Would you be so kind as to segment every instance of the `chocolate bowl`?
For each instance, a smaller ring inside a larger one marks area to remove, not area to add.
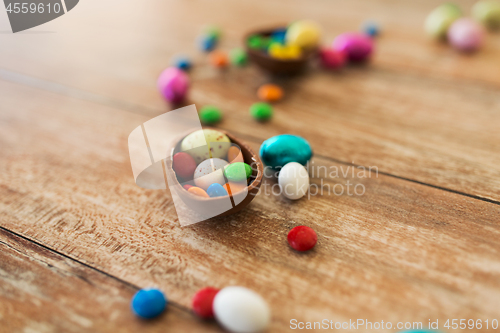
[[[272,74],[282,75],[283,74],[296,74],[301,72],[306,68],[308,63],[318,55],[318,47],[307,50],[302,50],[302,56],[297,59],[277,59],[260,50],[253,49],[249,47],[247,42],[250,36],[258,35],[268,37],[272,34],[273,31],[286,28],[286,24],[282,26],[264,29],[256,30],[245,35],[244,38],[244,44],[248,55],[251,62],[255,63],[260,68]]]
[[[202,197],[189,192],[183,188],[173,168],[173,156],[180,151],[181,141],[188,135],[194,131],[187,133],[173,142],[177,142],[171,151],[170,158],[166,158],[166,167],[167,175],[173,175],[172,177],[168,177],[168,181],[172,194],[178,195],[188,208],[203,216],[197,218],[199,221],[204,220],[203,215],[211,217],[226,216],[238,212],[249,204],[257,194],[261,185],[264,171],[262,162],[257,154],[245,143],[233,135],[224,130],[212,128],[204,128],[207,129],[212,129],[220,132],[226,135],[230,139],[231,143],[237,145],[240,149],[244,162],[252,166],[252,174],[250,177],[250,184],[245,188],[238,191],[234,191],[228,196],[209,198]]]

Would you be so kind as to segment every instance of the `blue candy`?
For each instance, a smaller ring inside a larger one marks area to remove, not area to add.
[[[284,45],[285,43],[285,41],[287,29],[280,29],[273,31],[271,34],[271,40],[274,42],[279,43]]]
[[[180,69],[186,71],[188,71],[192,66],[192,64],[190,60],[186,57],[180,57],[175,60],[175,66]]]
[[[207,190],[207,194],[211,197],[216,197],[227,196],[228,194],[225,188],[221,185],[217,183],[214,183],[210,185]]]
[[[140,289],[133,297],[131,304],[132,311],[138,316],[145,319],[153,318],[161,314],[164,310],[167,304],[167,300],[164,295],[160,290],[153,288]]]
[[[207,52],[212,51],[215,47],[217,43],[217,39],[213,36],[202,36],[200,40],[200,46],[202,50],[203,51]]]
[[[262,161],[265,165],[277,170],[279,170],[288,163],[293,162],[299,163],[305,166],[312,156],[313,152],[309,143],[301,137],[295,135],[283,134],[270,138],[263,142],[260,148],[260,156]]]
[[[379,30],[379,26],[374,22],[366,22],[363,27],[363,29],[364,33],[371,37],[375,37],[379,35],[380,31]]]

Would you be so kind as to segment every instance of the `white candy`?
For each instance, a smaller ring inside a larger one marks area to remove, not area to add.
[[[285,165],[280,171],[278,179],[282,194],[289,199],[296,200],[302,198],[307,192],[309,188],[309,176],[307,171],[304,166],[296,162],[290,162]]]
[[[261,332],[268,327],[270,320],[270,310],[266,302],[260,295],[249,289],[237,286],[227,287],[219,291],[213,301],[213,310],[216,318],[221,325],[226,329],[232,332],[239,333]]]
[[[214,183],[218,183],[222,185],[226,182],[223,175],[223,169],[229,163],[224,160],[217,158],[211,158],[213,159],[208,159],[200,163],[196,168],[194,174],[194,181],[196,186],[201,188],[206,191],[209,186]]]

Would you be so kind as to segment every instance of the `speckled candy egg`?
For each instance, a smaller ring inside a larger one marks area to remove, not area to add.
[[[349,60],[355,62],[359,62],[368,60],[372,54],[374,49],[374,44],[372,39],[364,34],[358,33],[352,32],[354,33],[345,33],[340,35],[335,38],[332,44],[333,49],[339,52],[345,52]]]
[[[230,140],[224,133],[210,129],[205,129],[193,132],[184,138],[181,143],[181,150],[190,154],[198,164],[207,159],[212,158],[226,158],[230,145]]]
[[[307,20],[301,20],[293,23],[288,27],[285,38],[288,45],[296,45],[303,48],[312,48],[317,46],[320,40],[321,34],[321,30],[319,26],[315,22]]]
[[[466,18],[462,18],[455,21],[451,26],[448,31],[448,40],[453,47],[461,51],[468,52],[476,51],[482,46],[484,38],[484,32],[482,26],[473,20]]]
[[[162,72],[159,77],[157,83],[158,88],[161,93],[166,100],[173,103],[177,103],[183,100],[187,94],[189,87],[189,79],[187,75],[180,69],[175,67],[169,67]]]
[[[225,184],[225,180],[223,174],[223,168],[229,164],[226,161],[218,158],[213,158],[204,161],[199,164],[196,169],[194,173],[194,182],[196,186],[201,188],[206,191],[211,184],[217,183],[221,185]]]
[[[263,142],[260,148],[260,156],[264,164],[277,170],[278,170],[286,164],[290,162],[297,162],[305,166],[313,154],[310,144],[306,140],[299,136],[286,134],[273,137]]]
[[[227,330],[231,332],[241,333],[260,332],[266,329],[269,325],[271,316],[269,307],[263,298],[255,292],[247,288],[236,286],[231,286],[220,290],[215,297],[213,303],[213,311],[218,322]]]
[[[281,193],[287,198],[293,200],[297,200],[301,198],[308,192],[309,188],[309,175],[307,171],[304,166],[296,162],[292,162],[285,165],[281,170],[279,174],[279,185],[281,189]]]

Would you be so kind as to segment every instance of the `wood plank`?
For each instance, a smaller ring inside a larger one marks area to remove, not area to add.
[[[278,2],[265,5],[266,11],[256,5],[254,1],[219,4],[236,15],[229,15],[207,2],[154,2],[146,4],[120,1],[121,15],[111,25],[88,24],[89,14],[97,22],[102,22],[114,6],[105,6],[93,0],[80,5],[77,10],[47,26],[58,32],[53,34],[0,35],[5,50],[0,56],[4,78],[37,84],[15,74],[24,73],[63,85],[59,86],[42,81],[37,82],[43,87],[129,109],[152,116],[168,109],[155,89],[156,76],[168,63],[172,56],[180,51],[193,55],[199,68],[192,73],[193,87],[190,101],[199,105],[216,104],[226,109],[226,121],[220,126],[235,129],[245,135],[255,135],[259,141],[278,133],[293,133],[308,137],[318,154],[345,162],[378,167],[382,172],[493,201],[500,202],[499,134],[497,130],[500,114],[499,77],[500,35],[490,34],[486,48],[472,57],[458,54],[446,46],[433,44],[424,37],[421,26],[425,16],[437,3],[433,1],[412,2],[374,1],[321,1],[315,5]],[[325,29],[325,40],[330,40],[341,31],[357,29],[362,20],[372,17],[380,20],[385,33],[377,42],[378,53],[372,64],[366,68],[349,68],[339,75],[314,72],[305,77],[281,82],[287,89],[288,98],[277,106],[277,115],[271,124],[262,126],[251,121],[247,111],[250,104],[254,102],[257,86],[270,79],[253,70],[232,70],[222,74],[208,66],[205,57],[196,52],[194,40],[204,24],[217,22],[227,33],[221,47],[227,49],[239,45],[241,37],[247,29],[256,26],[254,17],[259,17],[262,25],[305,17],[314,17]],[[472,1],[461,1],[462,8],[470,8]],[[135,21],[131,25],[127,13],[134,13]],[[304,123],[317,129],[313,136]],[[113,48],[109,47],[108,40],[113,40]],[[88,51],[94,49],[90,59]]]
[[[2,104],[0,140],[0,199],[1,225],[132,284],[160,286],[174,302],[187,307],[193,292],[204,286],[242,285],[256,290],[269,302],[273,312],[272,332],[288,331],[290,320],[315,321],[325,319],[340,321],[362,318],[374,321],[426,321],[430,318],[499,318],[500,280],[499,205],[382,175],[365,178],[351,175],[323,178],[324,184],[362,184],[366,189],[363,196],[325,194],[293,203],[278,196],[263,194],[275,184],[267,178],[262,191],[250,206],[239,214],[186,228],[179,227],[169,193],[143,190],[133,184],[126,145],[128,132],[149,118],[113,108],[9,83],[0,82]],[[319,242],[314,251],[306,254],[293,253],[286,244],[286,234],[291,227],[300,224],[310,225],[318,232]],[[316,156],[315,163],[333,169],[347,166]],[[252,142],[256,149],[260,142]]]
[[[167,328],[171,331],[197,332],[220,331],[215,323],[201,322],[183,308],[170,304],[166,312],[157,319],[150,321],[141,320],[135,317],[130,310],[130,299],[138,289],[43,247],[0,228],[0,311],[3,332],[108,332],[112,331],[129,332],[164,332]]]

